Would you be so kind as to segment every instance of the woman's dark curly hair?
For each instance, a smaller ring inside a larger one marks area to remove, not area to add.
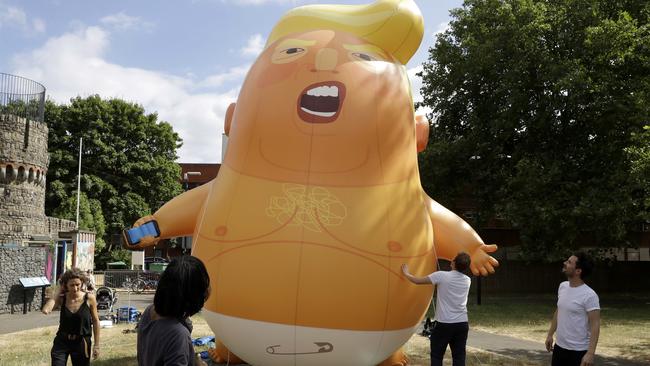
[[[87,278],[84,272],[78,268],[74,267],[64,272],[61,276],[59,280],[60,285],[63,286],[65,292],[67,289],[67,284],[70,280],[75,279],[80,279],[82,283],[86,282]]]
[[[155,310],[160,316],[182,319],[198,313],[203,306],[209,294],[210,282],[207,270],[202,262],[198,258],[186,255],[173,259],[160,278],[154,298],[154,304]]]

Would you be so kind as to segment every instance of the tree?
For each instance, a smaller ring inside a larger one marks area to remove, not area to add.
[[[650,125],[646,125],[642,133],[636,134],[632,134],[636,144],[626,149],[631,161],[632,169],[631,169],[634,186],[634,192],[637,198],[634,202],[638,204],[638,209],[636,210],[639,214],[639,220],[644,222],[650,224]]]
[[[174,162],[177,158],[176,152],[182,141],[167,122],[158,122],[156,114],[146,114],[141,106],[118,99],[103,100],[97,95],[84,98],[73,98],[69,105],[57,105],[49,100],[46,104],[45,120],[49,128],[49,142],[50,162],[47,179],[46,214],[69,218],[69,210],[66,205],[76,198],[76,188],[78,164],[79,139],[83,138],[81,190],[87,198],[90,210],[100,210],[105,224],[103,239],[105,247],[96,254],[98,262],[120,259],[125,255],[120,251],[118,234],[141,216],[149,214],[182,191],[179,180],[181,168]],[[92,229],[99,230],[99,213],[90,213],[94,219]]]
[[[83,230],[89,230],[95,232],[96,236],[95,249],[98,252],[102,252],[106,246],[104,238],[106,230],[106,225],[100,202],[96,199],[88,199],[86,193],[81,193],[79,201],[79,228]],[[52,216],[68,220],[76,221],[77,196],[73,194],[63,200],[60,205],[53,210]],[[60,181],[54,185],[62,186]]]
[[[520,232],[526,257],[550,259],[565,255],[566,250],[575,247],[578,236],[588,231],[595,246],[625,246],[628,231],[636,224],[643,206],[632,167],[630,150],[642,143],[635,135],[640,133],[650,118],[650,30],[648,23],[650,4],[644,0],[551,0],[466,0],[462,8],[454,9],[449,29],[440,35],[423,67],[422,105],[432,108],[430,146],[420,161],[425,189],[451,205],[462,194],[470,191],[479,204],[478,219],[480,224],[497,214],[509,220]]]

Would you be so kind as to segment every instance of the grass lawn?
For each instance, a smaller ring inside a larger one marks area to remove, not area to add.
[[[38,366],[51,364],[49,353],[56,330],[56,325],[32,330],[0,335],[0,366]],[[137,366],[136,353],[136,333],[123,334],[124,330],[133,329],[133,325],[119,324],[112,328],[102,329],[101,334],[101,354],[99,360],[90,363],[98,366],[102,365]],[[481,366],[485,365],[506,366],[530,366],[534,364],[499,356],[485,351],[468,348],[467,366]],[[411,360],[411,365],[418,366],[429,366],[429,344],[428,339],[415,334],[403,348]],[[212,334],[207,324],[199,314],[191,319],[194,325],[193,338]],[[449,351],[444,365],[451,365]],[[197,347],[197,351],[205,350],[205,347]]]
[[[5,366],[31,366],[50,365],[50,349],[58,326],[51,326],[31,330],[0,335],[0,365]],[[123,331],[134,329],[134,324],[122,323],[110,328],[102,328],[100,336],[101,346],[99,359],[90,363],[94,365],[102,365],[137,366],[136,353],[136,333],[131,332],[124,334]],[[192,318],[194,325],[193,336],[197,337],[212,334],[206,322],[199,315]],[[197,351],[205,350],[205,347],[197,347]],[[72,365],[69,360],[68,365]]]
[[[597,354],[628,358],[640,361],[650,362],[650,294],[635,295],[621,294],[599,294],[601,307],[601,328]],[[483,297],[481,306],[475,305],[476,297],[470,297],[468,307],[470,326],[474,329],[518,337],[544,343],[551,318],[556,306],[556,295],[543,295],[510,296],[494,297]]]
[[[482,306],[474,305],[476,297],[470,297],[469,310],[471,328],[506,335],[510,335],[543,343],[555,304],[555,295],[529,295],[525,296],[484,296]],[[601,296],[602,320],[601,335],[597,352],[602,355],[625,357],[650,363],[650,295],[613,295],[605,294]],[[56,330],[55,326],[26,331],[0,335],[0,366],[23,366],[50,365],[49,353]],[[136,333],[123,334],[123,330],[132,329],[134,325],[119,324],[112,328],[102,329],[101,336],[101,357],[92,365],[118,365],[131,366],[136,365]],[[516,360],[481,350],[468,348],[467,366],[487,365],[504,366],[532,366],[538,364],[525,360]],[[415,334],[404,347],[412,365],[419,366],[429,365],[429,344],[427,339]],[[198,337],[212,334],[208,326],[199,314],[192,318],[194,325],[193,337]],[[449,351],[444,365],[451,365]],[[196,351],[204,350],[204,346]]]

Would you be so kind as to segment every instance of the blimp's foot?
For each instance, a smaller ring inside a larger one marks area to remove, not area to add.
[[[237,356],[228,350],[226,346],[220,341],[217,341],[214,349],[209,350],[210,357],[213,361],[217,363],[236,364],[245,364],[246,362],[241,359]]]
[[[378,365],[379,366],[405,366],[409,364],[409,360],[405,353],[400,349],[394,353],[388,358]]]

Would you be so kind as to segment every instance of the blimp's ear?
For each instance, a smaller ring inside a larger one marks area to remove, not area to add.
[[[415,117],[416,130],[416,134],[417,152],[420,152],[424,151],[428,143],[429,133],[429,122],[424,115],[419,115]]]
[[[234,113],[236,105],[236,103],[231,103],[228,107],[225,115],[224,128],[224,132],[226,136],[229,136],[231,126]]]

